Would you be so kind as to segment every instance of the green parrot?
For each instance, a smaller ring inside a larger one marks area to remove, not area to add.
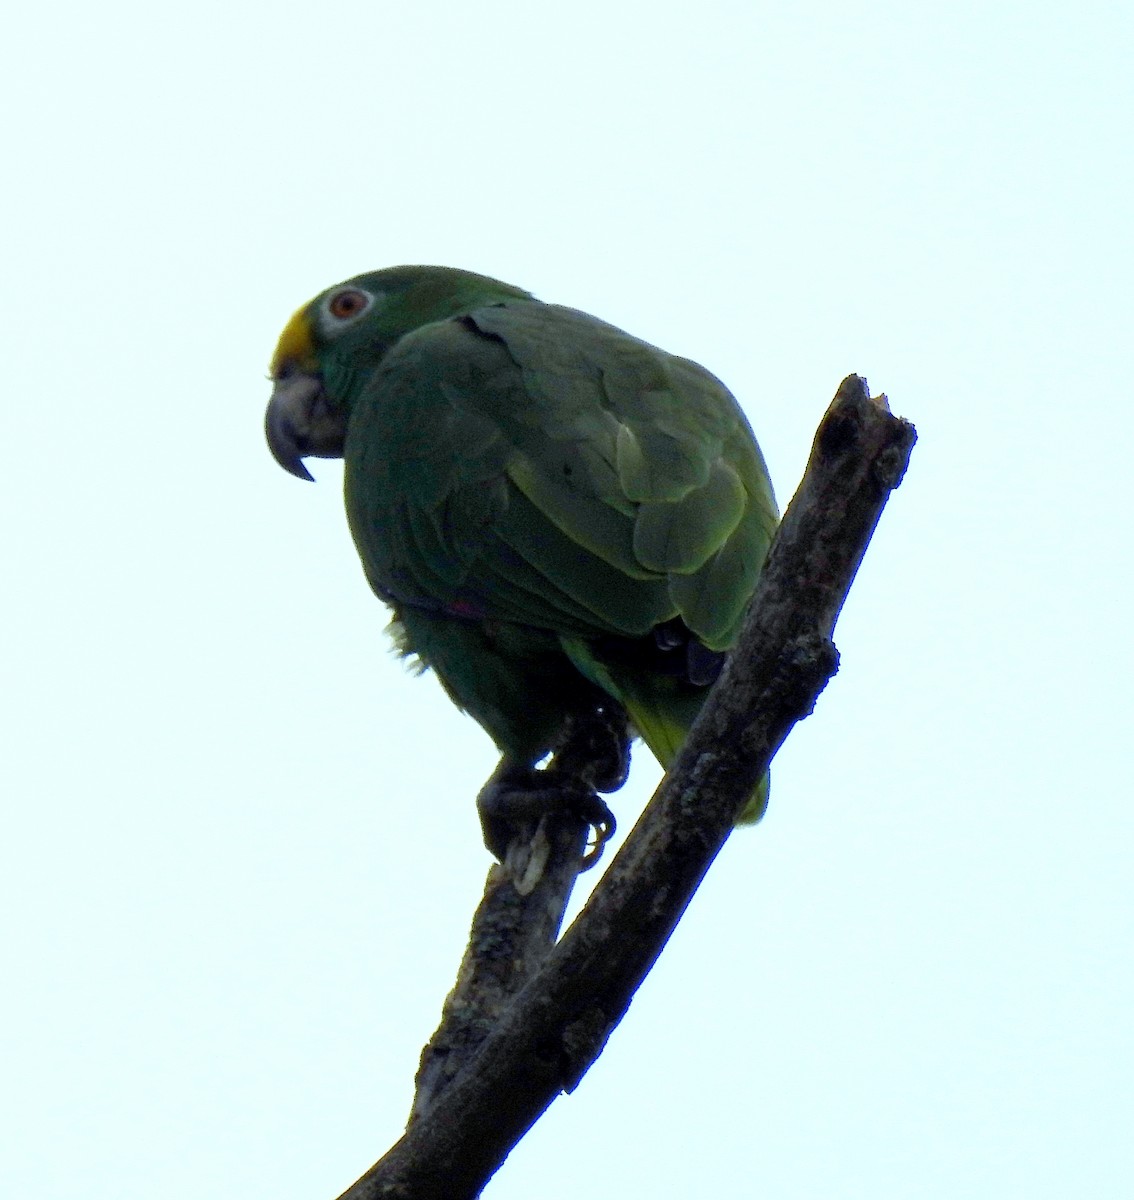
[[[630,738],[638,734],[665,768],[672,762],[735,640],[778,520],[770,478],[752,431],[732,394],[709,372],[577,310],[541,302],[524,290],[478,274],[442,267],[404,266],[362,274],[323,292],[290,318],[270,363],[274,388],[266,416],[267,443],[280,466],[309,481],[305,456],[345,459],[345,501],[350,528],[370,587],[393,611],[391,631],[399,652],[435,673],[453,701],[482,725],[503,756],[478,799],[486,844],[501,859],[517,829],[551,804],[567,804],[595,829],[595,857],[615,823],[598,793],[616,790],[626,779]],[[767,804],[766,776],[740,819],[757,820]]]

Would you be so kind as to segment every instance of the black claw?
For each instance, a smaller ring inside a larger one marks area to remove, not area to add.
[[[589,838],[586,851],[581,861],[580,870],[586,870],[595,865],[600,859],[606,844],[616,832],[617,822],[611,809],[595,791],[572,790],[564,793],[564,799],[581,821],[589,826],[593,836]]]

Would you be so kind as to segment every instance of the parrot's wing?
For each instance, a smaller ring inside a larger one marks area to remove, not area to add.
[[[586,314],[558,306],[530,304],[486,308],[473,315],[477,327],[500,338],[519,367],[537,413],[535,424],[544,436],[523,445],[524,457],[509,473],[514,483],[547,518],[579,544],[632,576],[642,570],[665,578],[673,611],[709,646],[730,645],[776,526],[777,513],[767,470],[754,437],[736,401],[721,382],[698,364],[672,356]],[[620,540],[610,536],[600,517],[620,515]]]
[[[503,619],[585,637],[606,634],[637,637],[678,615],[710,647],[730,645],[774,529],[776,512],[766,468],[740,408],[722,384],[696,364],[675,358],[585,314],[535,302],[484,307],[463,318],[424,327],[402,339],[387,356],[353,415],[346,448],[348,504],[354,534],[376,590],[404,603],[432,605],[455,614]]]

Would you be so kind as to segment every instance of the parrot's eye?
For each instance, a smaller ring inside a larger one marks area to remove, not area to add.
[[[331,316],[340,321],[349,321],[361,315],[372,303],[372,297],[359,289],[349,288],[339,291],[330,297],[327,306],[327,310]]]

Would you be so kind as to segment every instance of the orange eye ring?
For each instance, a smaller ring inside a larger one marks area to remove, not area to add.
[[[371,299],[365,292],[358,289],[350,288],[338,292],[329,299],[327,310],[331,316],[339,320],[349,320],[360,315],[370,305]]]

